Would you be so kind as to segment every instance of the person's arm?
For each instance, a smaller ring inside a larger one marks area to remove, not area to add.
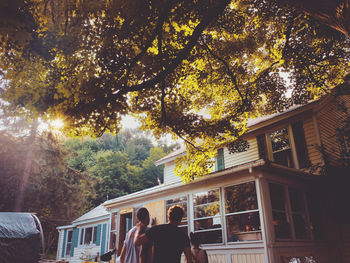
[[[124,263],[125,262],[125,258],[126,250],[125,245],[123,245],[120,257],[120,263]]]
[[[184,253],[186,258],[186,262],[188,263],[192,263],[192,257],[191,248],[188,246],[187,245],[184,249]]]
[[[136,224],[137,229],[136,233],[134,237],[134,244],[135,246],[139,246],[145,244],[149,242],[149,240],[146,235],[145,233],[141,234],[139,233],[146,227],[140,222]]]

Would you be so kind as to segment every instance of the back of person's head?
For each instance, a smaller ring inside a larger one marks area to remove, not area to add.
[[[180,223],[182,219],[183,215],[184,217],[184,212],[183,208],[179,205],[173,205],[173,206],[169,208],[168,213],[168,220],[171,222],[176,223]]]
[[[192,232],[190,232],[190,240],[191,244],[195,247],[199,247],[200,243],[201,245],[200,239],[198,235],[199,234],[195,234]]]
[[[136,215],[138,220],[147,225],[149,224],[149,211],[145,208],[143,207],[139,209],[138,210]]]

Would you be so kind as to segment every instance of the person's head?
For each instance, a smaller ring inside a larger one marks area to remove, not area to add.
[[[199,234],[195,234],[192,232],[190,232],[190,240],[191,244],[195,247],[199,247],[200,243],[201,245],[200,239],[198,235]]]
[[[147,225],[149,224],[150,220],[149,213],[147,209],[143,207],[139,209],[138,208],[137,214],[136,216],[138,221],[142,222],[142,224]]]
[[[181,223],[182,217],[184,216],[184,212],[183,208],[179,205],[173,205],[173,206],[169,208],[167,216],[170,223],[177,224],[177,225]]]

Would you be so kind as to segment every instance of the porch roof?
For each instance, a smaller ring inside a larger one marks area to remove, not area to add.
[[[283,172],[283,176],[294,177],[305,180],[311,180],[315,177],[311,174],[294,168],[290,168],[267,161],[261,159],[249,162],[218,171],[202,177],[196,179],[192,182],[188,184],[184,184],[180,182],[159,185],[149,188],[133,193],[113,199],[107,201],[102,204],[108,209],[117,206],[122,206],[131,202],[135,203],[144,201],[148,197],[158,197],[167,194],[171,190],[176,190],[177,188],[189,186],[190,187],[195,184],[202,182],[209,182],[219,177],[229,175],[235,173],[241,172],[245,170],[249,170],[260,167],[265,169]]]

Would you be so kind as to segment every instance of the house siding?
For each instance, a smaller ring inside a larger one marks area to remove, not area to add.
[[[147,208],[150,214],[150,218],[155,219],[155,223],[158,224],[164,224],[165,222],[165,202],[164,200],[161,200],[157,201],[145,204],[144,207]]]
[[[175,162],[173,161],[169,163],[167,163],[165,164],[164,169],[164,182],[165,184],[169,184],[173,183],[180,182],[182,181],[181,177],[175,175]]]
[[[233,254],[231,257],[231,262],[236,263],[264,263],[264,255],[263,253],[261,254]]]
[[[58,246],[57,256],[57,260],[61,259],[62,257],[62,250],[63,242],[64,234],[64,230],[59,230],[58,243],[57,248]]]
[[[315,123],[314,123],[313,119],[309,117],[309,118],[303,120],[303,125],[305,137],[307,148],[309,159],[311,163],[311,165],[323,165],[323,161],[319,145],[317,140]]]
[[[249,144],[249,148],[247,151],[239,153],[232,153],[234,154],[229,153],[228,149],[226,147],[224,150],[224,158],[225,168],[227,168],[231,167],[259,159],[258,147],[256,138],[252,138],[247,140]]]
[[[345,96],[342,98],[334,101],[325,107],[322,108],[318,113],[319,126],[320,130],[320,135],[323,148],[326,153],[328,158],[329,164],[333,165],[337,165],[338,161],[341,157],[341,149],[340,144],[338,140],[336,129],[341,127],[343,121],[346,115],[341,111],[338,102],[345,102],[345,104],[349,109],[350,101],[349,96]]]

